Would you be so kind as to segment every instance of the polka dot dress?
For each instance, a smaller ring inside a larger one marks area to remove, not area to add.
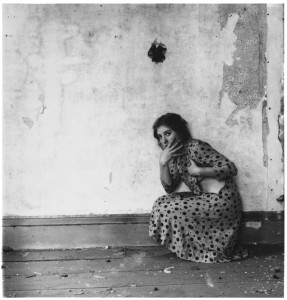
[[[149,235],[162,245],[166,247],[180,258],[191,261],[207,263],[220,262],[226,262],[236,259],[243,258],[244,254],[235,249],[240,223],[242,206],[240,197],[235,184],[231,178],[237,174],[237,169],[233,163],[225,157],[216,151],[207,143],[193,139],[186,144],[183,154],[172,159],[169,163],[169,166],[172,182],[169,186],[162,182],[164,188],[168,194],[161,197],[156,200],[152,209],[149,227]],[[205,167],[212,167],[215,175],[219,180],[225,180],[225,186],[217,193],[205,193],[201,191],[196,179],[188,174],[188,167],[190,159],[194,160],[198,166]],[[190,192],[183,192],[173,193],[181,180],[189,187]]]

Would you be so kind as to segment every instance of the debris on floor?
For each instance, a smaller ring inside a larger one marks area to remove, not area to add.
[[[41,276],[42,274],[43,273],[36,272],[32,272],[35,274]]]
[[[209,287],[214,287],[214,285],[210,276],[207,271],[206,276],[206,282]]]
[[[16,251],[9,253],[3,254],[4,296],[11,297],[14,293],[16,297],[95,297],[145,297],[226,297],[230,296],[239,297],[283,297],[284,287],[284,258],[281,251],[277,256],[273,248],[267,253],[259,253],[258,258],[251,257],[240,262],[232,262],[225,264],[212,264],[208,265],[195,263],[189,263],[174,257],[172,264],[167,253],[162,254],[162,249],[158,247],[129,249],[128,257],[123,256],[122,247],[115,249],[114,253],[122,253],[118,257],[103,255],[103,246],[97,250],[92,250],[84,252],[80,250],[64,250],[59,257],[50,251],[34,251],[22,258],[26,252]],[[272,260],[267,259],[272,256]]]
[[[174,268],[173,266],[169,267],[164,269],[164,273],[171,274],[171,269],[175,269]]]
[[[268,292],[272,292],[274,290],[272,289],[261,289],[259,290],[255,290],[255,293],[264,294],[268,295]]]
[[[281,271],[282,270],[278,267],[275,267],[273,271],[276,273],[280,273]]]
[[[36,274],[31,274],[33,275],[29,275],[25,276],[25,278],[29,278],[36,277]]]
[[[79,291],[75,291],[74,295],[81,295],[85,294],[83,290],[81,288]]]

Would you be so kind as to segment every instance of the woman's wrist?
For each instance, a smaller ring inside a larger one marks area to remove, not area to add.
[[[199,167],[197,171],[197,175],[195,176],[204,177],[216,177],[215,175],[212,167]]]
[[[160,166],[162,167],[166,167],[168,162],[166,161],[159,161]]]

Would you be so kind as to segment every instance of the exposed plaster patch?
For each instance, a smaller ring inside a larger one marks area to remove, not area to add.
[[[269,126],[267,112],[267,89],[266,87],[265,96],[263,97],[262,108],[262,134],[263,152],[263,165],[266,167],[268,167],[268,156],[267,141],[267,137],[270,131]]]
[[[233,61],[233,65],[229,65],[225,62],[223,69],[223,78],[222,89],[219,95],[219,106],[224,92],[228,93],[229,99],[237,105],[237,109],[231,114],[248,106],[252,109],[256,108],[261,99],[264,94],[264,87],[266,84],[266,62],[265,58],[267,25],[266,12],[266,5],[262,4],[252,4],[248,5],[236,4],[220,4],[218,7],[219,20],[222,31],[232,24],[235,24],[234,33],[237,37],[235,44],[236,49],[232,56],[237,58]],[[235,19],[229,23],[235,15],[239,15],[238,21],[235,23]]]
[[[234,29],[234,34],[238,37],[235,43],[236,49],[234,56],[233,64],[229,65],[225,62],[223,69],[223,76],[222,89],[219,94],[219,107],[224,93],[228,93],[228,98],[237,106],[225,122],[229,126],[236,126],[241,124],[235,117],[239,111],[245,108],[255,109],[262,100],[262,129],[263,155],[263,163],[266,168],[268,164],[267,141],[267,136],[269,133],[269,128],[266,108],[267,106],[267,97],[265,89],[267,82],[266,52],[267,32],[267,11],[266,4],[250,4],[246,5],[238,4],[220,4],[218,7],[218,19],[222,31],[228,27],[230,18],[235,14],[238,14],[239,18]],[[252,125],[252,118],[245,119],[251,128]]]
[[[283,78],[281,81],[281,90],[280,107],[280,111],[278,117],[278,138],[281,144],[282,149],[282,153],[281,160],[283,163],[284,159],[284,87]]]
[[[30,129],[32,128],[34,123],[32,119],[28,117],[23,117],[22,120],[23,118],[23,123],[27,125]]]

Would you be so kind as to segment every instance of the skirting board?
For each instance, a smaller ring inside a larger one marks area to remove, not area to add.
[[[157,246],[158,244],[148,236],[148,232],[149,214],[143,215],[101,215],[85,217],[72,217],[66,216],[46,218],[8,217],[3,217],[3,245],[5,249],[24,250],[70,249],[76,249],[111,246],[109,247],[130,246]],[[271,212],[248,212],[243,214],[241,230],[239,239],[242,244],[277,244],[284,243],[284,217],[283,213]]]

